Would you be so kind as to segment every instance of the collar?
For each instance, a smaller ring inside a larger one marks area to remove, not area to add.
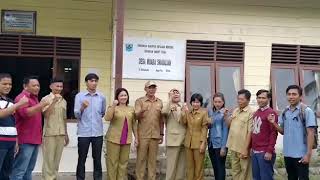
[[[143,101],[147,102],[145,101],[152,101],[146,96],[144,96]],[[156,96],[154,101],[158,101],[158,98]]]
[[[301,108],[301,103],[299,103],[299,104],[295,106],[294,110],[300,110]],[[286,107],[288,108],[286,109],[291,110],[290,106],[290,105]]]
[[[55,95],[51,92],[50,92],[49,96],[53,97],[53,99]]]
[[[223,108],[219,110],[215,110],[212,108],[211,108],[208,110],[214,113],[222,113],[223,115],[224,111]]]
[[[4,100],[7,101],[8,98],[5,96],[0,96],[0,100]]]
[[[91,94],[93,93],[91,93],[87,90],[85,91],[85,95],[88,95],[95,96],[100,94],[96,91],[95,93]]]
[[[55,95],[51,92],[50,91],[49,97],[53,99],[55,98]],[[61,96],[62,97],[57,100],[60,101],[64,98]]]
[[[196,110],[192,110],[191,113],[192,114],[194,115],[199,113],[199,110],[194,111]]]
[[[25,96],[30,98],[35,97],[36,97],[37,99],[38,95],[34,95],[27,91],[28,90],[23,90],[22,92]]]
[[[194,115],[200,113],[200,109],[198,110],[193,110],[193,109],[189,112]]]
[[[239,112],[243,112],[241,111],[247,112],[249,109],[249,105],[247,106],[242,109],[239,108]]]
[[[261,111],[265,111],[265,110],[269,109],[269,105],[266,106],[258,109]]]
[[[12,99],[7,96],[0,96],[0,100],[7,101],[8,102],[12,102],[13,104],[14,101]]]
[[[174,104],[178,106],[178,107],[182,107],[182,103],[181,102],[175,103],[170,102],[172,103],[170,104]]]

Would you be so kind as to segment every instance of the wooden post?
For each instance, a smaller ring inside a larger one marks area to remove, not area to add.
[[[116,0],[116,42],[115,49],[116,53],[115,58],[115,90],[118,88],[122,87],[122,81],[123,61],[123,42],[124,22],[124,8],[125,0]]]

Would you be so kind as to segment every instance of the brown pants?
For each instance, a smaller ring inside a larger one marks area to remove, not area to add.
[[[204,165],[205,153],[200,153],[200,150],[198,149],[194,149],[186,148],[186,152],[187,168],[187,180],[203,180],[204,178]]]
[[[166,180],[185,180],[186,176],[185,166],[186,160],[185,162],[186,157],[185,152],[185,147],[183,146],[168,146],[166,147],[167,155],[167,159],[166,176]]]
[[[65,141],[65,136],[45,136],[47,137],[43,137],[43,142],[42,146],[43,156],[42,175],[42,179],[45,180],[55,180],[58,178],[58,174],[59,166],[64,146]]]
[[[127,167],[129,158],[130,148],[130,144],[128,145],[121,145],[117,144],[107,141],[106,163],[107,169],[107,179],[110,180],[124,180],[125,177],[127,177]]]
[[[241,159],[240,157],[240,153],[233,151],[231,151],[231,161],[232,171],[231,169],[233,180],[252,180],[252,174],[251,159],[250,157],[246,159]]]
[[[159,146],[159,139],[153,139],[149,138],[147,139],[139,139],[139,145],[137,149],[137,155],[136,172],[137,180],[144,180],[145,172],[147,166],[148,172],[148,180],[155,180],[156,178],[156,165],[157,157]]]

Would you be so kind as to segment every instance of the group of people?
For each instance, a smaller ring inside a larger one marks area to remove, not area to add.
[[[64,145],[67,145],[69,141],[67,133],[66,122],[66,103],[61,94],[63,87],[63,80],[52,79],[50,86],[52,92],[46,96],[39,102],[38,97],[40,89],[40,84],[36,77],[31,76],[27,77],[23,80],[23,90],[13,101],[7,97],[10,92],[12,87],[12,77],[8,74],[0,73],[0,132],[0,179],[5,180],[9,179],[16,180],[32,180],[32,172],[36,164],[39,147],[42,143],[44,157],[43,167],[43,171],[45,179],[53,179],[58,172],[58,168]],[[45,120],[44,127],[42,125],[42,116]]]
[[[94,169],[93,178],[97,180],[102,180],[101,156],[103,143],[105,138],[106,150],[107,180],[122,180],[126,177],[131,143],[137,147],[136,172],[136,180],[144,180],[146,175],[148,180],[156,180],[157,156],[159,145],[163,143],[165,134],[167,158],[166,180],[202,180],[204,176],[204,160],[207,149],[214,171],[215,179],[224,180],[226,176],[226,155],[231,154],[232,176],[234,180],[273,180],[273,166],[275,162],[275,146],[278,132],[284,135],[283,142],[283,153],[289,180],[308,179],[309,175],[308,167],[315,142],[317,123],[315,113],[308,107],[302,103],[302,88],[296,85],[289,86],[286,90],[289,105],[279,116],[269,105],[271,97],[268,90],[259,90],[256,94],[257,102],[259,106],[256,110],[249,106],[251,94],[248,90],[243,89],[238,92],[237,101],[239,105],[231,111],[225,107],[225,96],[221,93],[216,93],[212,100],[212,108],[202,108],[203,100],[202,95],[197,93],[192,95],[189,104],[182,102],[180,91],[173,88],[168,94],[168,103],[164,105],[162,100],[156,97],[157,85],[154,81],[147,81],[144,88],[146,95],[137,99],[134,106],[129,106],[129,92],[124,88],[116,89],[115,99],[110,106],[106,107],[106,97],[96,90],[100,78],[93,72],[84,77],[87,89],[78,93],[75,98],[74,113],[78,121],[78,160],[76,174],[77,180],[85,180],[85,165],[89,148],[91,143]],[[42,174],[43,180],[53,180],[57,178],[63,147],[69,143],[66,120],[66,110],[67,104],[62,95],[63,87],[63,81],[59,79],[53,79],[50,85],[51,93],[38,101],[40,85],[36,77],[26,77],[23,82],[23,90],[13,101],[8,98],[12,85],[12,77],[8,74],[1,73],[0,81],[0,180],[31,180],[33,170],[36,164],[39,146],[42,145],[43,157]],[[103,119],[111,123],[104,139]],[[44,117],[44,123],[42,128],[42,117]]]

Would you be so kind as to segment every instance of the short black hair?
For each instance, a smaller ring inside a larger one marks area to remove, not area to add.
[[[192,102],[193,102],[197,99],[200,103],[202,107],[203,104],[203,96],[201,94],[197,93],[196,93],[192,95],[190,100],[190,104],[192,104]]]
[[[97,74],[93,73],[88,73],[90,74],[87,74],[85,78],[85,82],[86,82],[93,79],[99,80],[99,78]]]
[[[249,90],[245,89],[242,89],[238,91],[238,96],[243,94],[244,95],[246,99],[250,101],[251,97],[251,94]]]
[[[24,77],[23,81],[23,85],[25,85],[29,84],[30,80],[34,79],[37,80],[38,80],[38,76],[35,76],[34,75],[30,76]]]
[[[257,91],[256,96],[258,96],[263,93],[266,93],[267,94],[267,98],[271,99],[269,98],[271,98],[271,94],[268,90],[262,89],[261,89]]]
[[[286,90],[286,94],[288,94],[289,90],[294,89],[298,90],[299,95],[302,96],[303,92],[303,90],[300,86],[296,85],[292,85],[288,86]]]
[[[13,79],[12,78],[12,76],[10,74],[6,73],[0,73],[0,81],[5,78]]]
[[[125,91],[128,97],[128,99],[126,103],[127,106],[129,103],[129,94],[127,90],[128,89],[122,88],[118,88],[115,93],[115,100],[118,100],[119,101],[118,97],[119,95],[122,91]]]
[[[53,78],[52,80],[51,78],[50,84],[57,83],[57,82],[62,83],[63,83],[63,79],[59,78]]]

